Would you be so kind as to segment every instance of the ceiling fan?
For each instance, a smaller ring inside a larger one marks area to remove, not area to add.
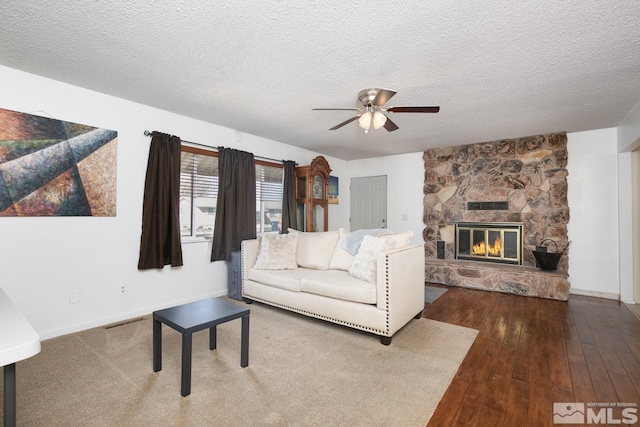
[[[320,111],[333,110],[358,111],[359,114],[329,129],[334,130],[338,129],[358,119],[359,125],[367,133],[371,127],[378,129],[383,127],[390,132],[397,130],[398,126],[383,113],[439,113],[440,106],[413,106],[393,107],[383,108],[383,105],[397,93],[391,90],[379,88],[369,88],[359,92],[356,104],[357,108],[315,108],[311,109]]]

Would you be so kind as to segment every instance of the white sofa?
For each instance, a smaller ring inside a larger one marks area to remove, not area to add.
[[[274,237],[243,241],[241,255],[242,267],[242,296],[247,303],[257,301],[306,315],[376,334],[384,345],[390,345],[393,334],[414,318],[420,318],[424,305],[424,250],[422,246],[409,244],[411,234],[406,233],[392,236],[365,237],[358,253],[354,257],[340,245],[348,234],[345,229],[337,231],[318,233],[288,233]],[[370,268],[357,271],[363,265]]]

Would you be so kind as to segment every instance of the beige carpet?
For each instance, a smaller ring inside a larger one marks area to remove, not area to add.
[[[208,331],[197,332],[193,337],[192,394],[184,399],[180,394],[180,334],[163,324],[163,370],[157,373],[152,372],[152,317],[110,329],[97,328],[45,341],[40,354],[17,364],[18,395],[17,414],[19,426],[383,426],[425,426],[475,338],[477,331],[425,319],[413,320],[395,335],[391,346],[384,346],[372,335],[255,303],[251,307],[249,367],[240,368],[240,319],[218,326],[218,350],[208,351]]]

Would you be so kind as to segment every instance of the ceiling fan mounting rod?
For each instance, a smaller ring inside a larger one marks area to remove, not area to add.
[[[358,97],[359,102],[365,107],[371,107],[373,104],[373,102],[381,89],[379,88],[369,88],[363,90],[359,92]]]

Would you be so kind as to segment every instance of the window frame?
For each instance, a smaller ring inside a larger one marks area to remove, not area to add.
[[[212,240],[211,238],[202,237],[198,237],[194,235],[195,209],[193,198],[193,182],[192,180],[191,197],[191,203],[190,220],[191,236],[181,236],[181,243],[185,244],[192,243],[197,243],[208,242]],[[209,149],[196,147],[183,142],[181,145],[181,152],[187,152],[196,155],[200,155],[219,158],[219,152],[214,148]],[[265,222],[264,217],[265,212],[259,197],[258,191],[256,191],[256,206],[257,210],[256,226],[258,235],[264,231]],[[273,168],[284,169],[284,164],[254,158],[255,166],[269,167]],[[257,173],[256,178],[256,190],[260,178]],[[284,186],[284,173],[283,171],[282,183]],[[280,203],[282,204],[283,193],[281,197]],[[280,228],[282,223],[280,219]],[[217,192],[216,194],[216,202],[217,200]],[[179,214],[182,215],[182,210]]]

